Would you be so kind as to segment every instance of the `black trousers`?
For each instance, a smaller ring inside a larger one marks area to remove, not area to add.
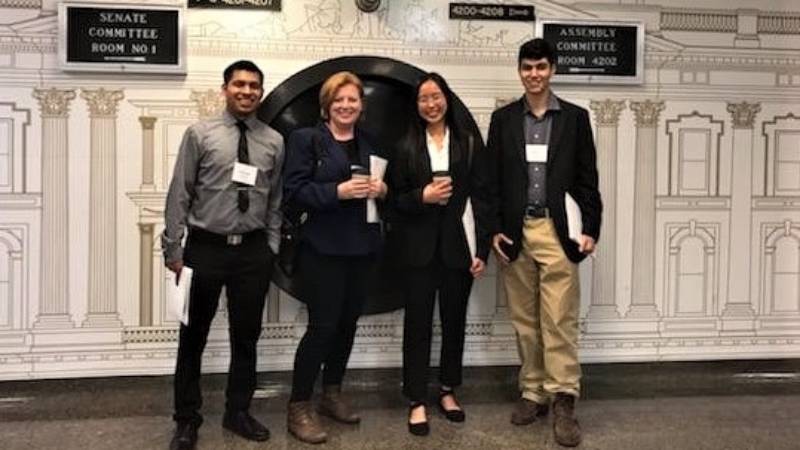
[[[307,245],[302,245],[299,257],[299,268],[304,298],[308,309],[308,327],[296,351],[290,402],[311,400],[315,383],[321,368],[323,372],[323,385],[341,385],[348,360],[351,352],[356,331],[356,325],[366,299],[369,263],[374,259],[369,256],[337,256],[323,255],[316,252]]]
[[[436,259],[433,264],[423,268],[407,268],[406,273],[406,299],[403,340],[403,393],[412,402],[423,402],[426,397],[431,348],[434,304],[437,290],[439,294],[439,306],[442,335],[439,380],[443,386],[455,387],[461,385],[467,306],[473,278],[468,269],[449,269]]]
[[[198,424],[202,423],[202,416],[199,412],[202,402],[200,383],[202,354],[206,344],[210,326],[218,307],[219,298],[222,288],[226,288],[231,356],[226,391],[226,411],[248,410],[256,384],[256,345],[261,333],[263,308],[270,281],[273,255],[269,249],[265,233],[248,234],[248,239],[236,246],[196,238],[190,233],[184,255],[184,263],[194,270],[190,295],[189,324],[180,326],[179,347],[174,382],[175,420],[179,422],[191,421]]]

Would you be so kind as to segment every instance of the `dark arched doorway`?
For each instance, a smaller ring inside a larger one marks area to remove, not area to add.
[[[415,102],[412,97],[417,80],[426,72],[416,67],[390,58],[366,56],[350,56],[326,60],[301,71],[281,83],[266,97],[258,112],[258,117],[281,133],[286,139],[294,129],[315,125],[319,119],[319,106],[318,97],[320,86],[327,77],[334,73],[345,70],[355,73],[363,80],[365,91],[365,109],[362,115],[362,126],[376,137],[378,145],[391,157],[393,144],[399,142],[414,115]],[[371,294],[365,309],[365,314],[373,314],[391,311],[402,306],[399,287],[399,280],[389,250],[373,273]],[[459,98],[455,97],[455,105],[450,105],[462,130],[470,130],[479,139],[480,132],[473,118]],[[281,270],[276,270],[274,282],[282,289],[299,298],[297,286]]]

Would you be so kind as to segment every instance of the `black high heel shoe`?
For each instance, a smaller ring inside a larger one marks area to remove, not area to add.
[[[426,403],[422,402],[412,402],[409,407],[409,414],[408,431],[412,434],[418,436],[427,436],[430,432],[430,428],[426,417],[426,422],[414,423],[410,423],[410,417],[413,410],[419,407],[424,407]]]
[[[455,396],[455,392],[452,390],[439,390],[439,400],[437,404],[439,409],[446,418],[448,420],[452,422],[465,422],[465,414]],[[459,409],[445,409],[442,403],[443,398],[449,395],[452,396],[454,402],[455,402]]]

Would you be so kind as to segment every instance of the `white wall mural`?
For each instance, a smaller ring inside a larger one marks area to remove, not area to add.
[[[522,94],[515,70],[517,45],[533,36],[533,23],[448,20],[447,2],[430,0],[390,0],[373,13],[361,13],[350,0],[286,0],[282,12],[187,9],[189,69],[186,77],[65,73],[57,68],[57,0],[0,0],[0,379],[171,373],[174,364],[178,328],[165,309],[165,287],[172,277],[163,267],[157,237],[163,226],[163,203],[180,139],[187,125],[224,107],[218,93],[222,69],[235,58],[251,58],[265,70],[267,90],[320,60],[347,55],[382,55],[442,73],[473,114],[484,134],[493,108]],[[642,86],[558,85],[555,92],[590,109],[594,126],[605,213],[598,257],[582,266],[581,360],[585,361],[640,361],[800,356],[800,8],[790,1],[710,0],[699,10],[691,0],[553,1],[511,1],[535,6],[538,18],[638,19],[646,24],[645,82]],[[514,364],[518,357],[494,263],[486,276],[476,284],[470,304],[466,356],[469,364]],[[307,313],[298,302],[273,287],[265,313],[259,365],[262,370],[289,370]],[[362,318],[351,363],[360,367],[399,366],[402,335],[402,311]],[[226,317],[221,308],[209,339],[205,369],[226,371],[228,356]],[[139,2],[186,4],[170,0]]]

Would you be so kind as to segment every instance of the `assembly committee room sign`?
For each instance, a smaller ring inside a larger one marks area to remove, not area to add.
[[[644,25],[640,22],[605,21],[543,20],[536,24],[536,35],[552,44],[556,52],[556,73],[553,79],[556,82],[579,83],[642,84],[644,67]]]
[[[186,74],[186,42],[182,8],[177,6],[137,5],[115,5],[91,3],[60,3],[59,8],[59,63],[62,70],[110,72],[128,72]]]

